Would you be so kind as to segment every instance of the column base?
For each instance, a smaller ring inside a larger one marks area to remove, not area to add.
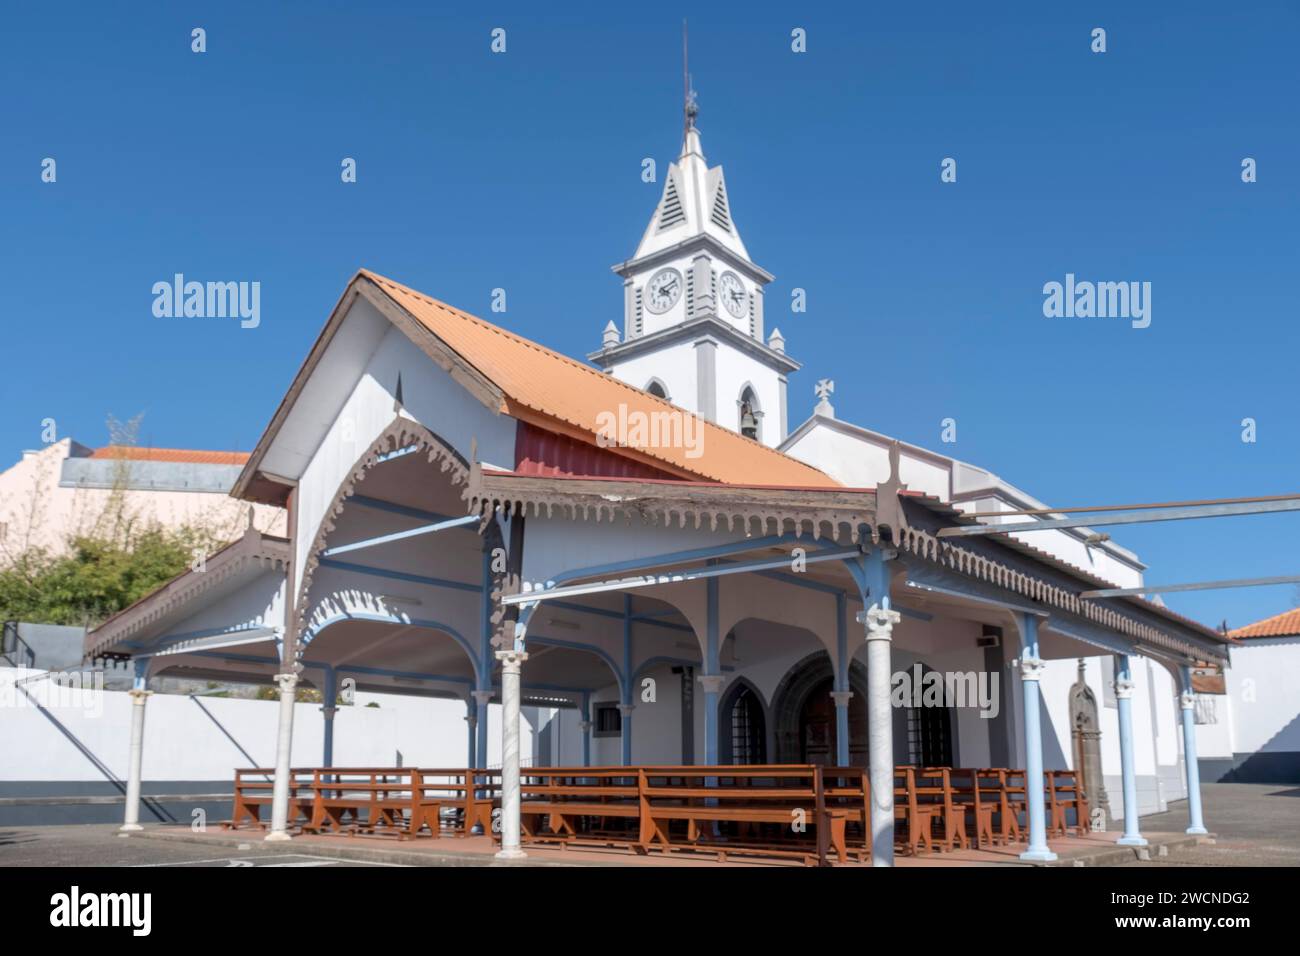
[[[1028,862],[1052,862],[1058,860],[1058,855],[1046,848],[1040,849],[1030,848],[1020,854],[1019,859]]]
[[[119,827],[119,835],[125,835],[129,832],[143,831],[143,827],[141,825],[134,823],[124,824]]]
[[[1143,847],[1149,845],[1147,839],[1140,836],[1122,836],[1116,840],[1116,845],[1125,846]]]
[[[264,839],[265,842],[286,842],[291,840],[292,838],[288,832],[281,830],[272,830]]]
[[[1186,828],[1185,833],[1189,835],[1208,835],[1209,832],[1206,828],[1194,826]]]
[[[527,854],[522,849],[502,849],[495,854],[495,859],[502,860],[517,860],[526,858]]]

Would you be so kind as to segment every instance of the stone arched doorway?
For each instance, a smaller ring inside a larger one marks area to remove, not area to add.
[[[837,737],[834,701],[830,695],[834,685],[832,665],[828,654],[818,651],[800,661],[785,675],[773,697],[772,712],[774,759],[777,763],[808,763],[831,765],[836,763]],[[850,667],[850,689],[854,692],[849,704],[849,758],[852,765],[866,767],[868,759],[866,676],[865,668],[855,660]]]
[[[1108,807],[1108,797],[1105,791],[1100,749],[1101,734],[1096,696],[1086,682],[1086,660],[1081,657],[1078,661],[1078,676],[1075,684],[1071,686],[1069,694],[1073,757],[1073,765],[1081,779],[1080,784],[1086,796],[1091,810]],[[1094,829],[1105,830],[1105,815],[1103,811],[1098,820],[1094,813]]]

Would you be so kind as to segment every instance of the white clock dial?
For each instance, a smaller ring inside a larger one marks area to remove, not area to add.
[[[741,318],[747,313],[748,305],[748,294],[738,276],[731,272],[725,272],[719,280],[719,293],[722,303],[728,312],[737,319]]]
[[[646,308],[653,313],[660,314],[672,308],[680,298],[684,283],[681,275],[676,269],[666,268],[655,273],[647,283],[645,289],[645,300]]]

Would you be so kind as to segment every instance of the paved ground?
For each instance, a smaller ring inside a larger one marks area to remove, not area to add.
[[[1300,866],[1300,787],[1284,785],[1234,784],[1203,784],[1203,813],[1207,828],[1218,837],[1215,845],[1184,848],[1164,858],[1126,864],[1133,866]],[[1185,800],[1172,805],[1169,812],[1141,818],[1142,829],[1170,831],[1187,827],[1187,812]]]
[[[490,847],[485,839],[421,841],[415,855],[416,843],[364,847],[377,841],[321,837],[295,840],[293,846],[279,846],[273,851],[259,839],[214,831],[207,843],[187,842],[191,835],[179,827],[171,832],[182,839],[119,838],[115,825],[94,824],[0,829],[0,866],[176,866],[235,867],[258,866],[355,866],[412,863],[420,865],[483,865],[490,862]],[[1182,846],[1148,862],[1121,861],[1111,854],[1105,864],[1137,866],[1300,866],[1300,788],[1281,785],[1205,784],[1203,790],[1206,825],[1218,836],[1216,845]],[[594,853],[552,850],[530,853],[535,864],[635,865],[642,860],[625,853]],[[1143,831],[1154,838],[1157,833],[1180,834],[1187,822],[1185,802],[1177,802],[1168,813],[1141,818]],[[904,865],[1015,865],[1014,859],[959,859],[963,854],[944,854],[940,857],[899,860]],[[655,857],[650,865],[713,865],[708,858]],[[1066,864],[1069,846],[1056,843]],[[1114,832],[1096,836],[1105,843],[1119,834]]]
[[[295,854],[267,853],[260,841],[243,844],[248,850],[237,847],[214,847],[190,843],[153,841],[118,837],[116,825],[88,824],[40,827],[0,829],[0,866],[186,866],[235,867],[262,866],[363,866],[376,864],[332,858],[326,853]]]

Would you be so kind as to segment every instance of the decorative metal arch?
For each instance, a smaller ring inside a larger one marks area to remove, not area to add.
[[[447,442],[420,423],[399,415],[379,435],[353,465],[337,490],[323,516],[304,560],[303,576],[298,589],[291,635],[286,635],[291,641],[295,660],[299,655],[297,647],[309,610],[308,600],[313,577],[319,563],[319,556],[346,503],[369,472],[388,455],[403,449],[413,448],[416,453],[425,453],[430,464],[439,464],[442,472],[450,472],[452,486],[466,484],[470,470],[468,462]]]

